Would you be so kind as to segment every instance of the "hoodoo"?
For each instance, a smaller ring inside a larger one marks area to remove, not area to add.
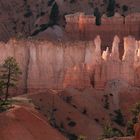
[[[139,54],[140,50],[139,42],[134,38],[130,36],[124,38],[124,53],[122,59],[119,58],[119,46],[120,40],[118,36],[115,36],[112,46],[112,50],[110,52],[107,46],[106,51],[101,50],[102,41],[98,35],[93,41],[84,41],[64,42],[57,42],[53,43],[48,41],[21,40],[12,39],[7,43],[2,43],[1,41],[0,48],[0,53],[1,57],[0,58],[1,64],[6,57],[11,56],[15,57],[22,69],[23,73],[17,91],[22,89],[22,93],[26,91],[26,90],[31,91],[46,90],[47,88],[54,89],[62,89],[67,87],[84,88],[93,86],[95,88],[102,88],[104,89],[108,81],[113,80],[119,80],[124,81],[133,86],[139,86],[140,82],[139,73],[140,62],[140,58]],[[94,82],[94,86],[90,83]]]
[[[140,0],[0,0],[0,140],[93,140],[140,140],[140,7]]]

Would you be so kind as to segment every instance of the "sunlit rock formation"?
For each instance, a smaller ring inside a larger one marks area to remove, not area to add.
[[[96,25],[96,17],[93,15],[86,15],[83,13],[76,13],[74,14],[67,15],[65,16],[66,20],[66,27],[65,29],[70,38],[74,40],[91,40],[97,36],[95,35],[100,35],[102,39],[103,45],[104,46],[111,46],[111,42],[113,38],[116,34],[119,36],[120,40],[120,49],[123,45],[123,39],[125,36],[132,35],[137,39],[139,39],[140,37],[139,32],[140,26],[139,28],[140,22],[140,13],[134,13],[129,15],[125,17],[122,16],[118,13],[114,13],[116,14],[112,17],[107,17],[106,15],[102,15],[101,20],[101,25],[99,26]],[[123,51],[121,50],[120,51],[122,56]]]
[[[73,67],[68,69],[65,75],[64,82],[63,88],[64,86],[64,88],[69,87],[77,88],[79,89],[87,87],[88,89],[88,87],[92,87],[90,83],[90,78],[88,73],[88,69],[87,69],[85,64],[83,64],[79,66],[75,66]]]
[[[140,42],[135,40],[136,39],[130,36],[124,38],[124,54],[121,60],[119,57],[119,44],[120,40],[118,36],[115,35],[113,43],[111,52],[107,47],[105,51],[101,52],[101,41],[100,36],[97,36],[94,41],[86,41],[64,42],[53,42],[45,41],[23,40],[18,40],[12,39],[7,44],[0,42],[0,62],[2,63],[6,57],[11,56],[15,57],[20,66],[22,70],[22,75],[17,89],[17,93],[29,92],[36,91],[43,91],[48,88],[53,89],[62,89],[67,87],[84,88],[91,87],[99,89],[105,89],[106,85],[109,81],[123,81],[127,83],[126,85],[140,86]]]

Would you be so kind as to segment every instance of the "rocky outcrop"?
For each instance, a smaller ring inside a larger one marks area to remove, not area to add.
[[[54,3],[54,1],[42,0],[37,1],[31,0],[21,0],[23,1],[15,0],[11,0],[9,3],[9,0],[1,0],[0,3],[0,41],[8,41],[11,37],[16,36],[21,33],[24,36],[29,36],[34,32],[32,31],[36,31],[36,33],[41,32],[37,30],[43,25],[43,27],[47,24],[49,20],[49,16],[51,12],[51,9]],[[74,1],[69,0],[65,1],[59,0],[54,0],[57,2],[59,9],[60,16],[59,25],[63,28],[65,25],[64,15],[65,15],[81,11],[87,13],[85,14],[93,15],[93,11],[94,11],[96,7],[98,7],[101,14],[106,13],[106,9],[107,5],[106,1],[103,0],[85,1],[78,0]],[[126,15],[133,12],[140,12],[140,7],[139,9],[140,2],[137,0],[122,0],[118,0],[114,11],[118,11],[121,15]],[[90,16],[85,16],[87,17],[87,21],[91,21],[92,25],[95,19]],[[129,8],[127,9],[129,10],[124,12],[122,8],[125,4]],[[87,31],[90,31],[91,27],[90,24],[87,24]],[[120,32],[120,30],[118,30],[118,26],[116,26],[116,31]],[[98,27],[92,32],[94,35],[94,31],[99,28]],[[93,38],[92,34],[89,35],[90,36]],[[137,27],[135,28],[135,27],[132,29],[137,29]],[[102,28],[101,30],[103,29],[107,31],[106,29]],[[130,27],[129,29],[126,29],[131,31]],[[87,32],[86,36],[89,36]],[[75,27],[74,25],[73,28]]]
[[[22,75],[17,89],[17,93],[29,92],[31,91],[46,90],[47,88],[54,89],[62,89],[69,86],[77,88],[82,88],[91,87],[91,86],[95,88],[104,89],[108,81],[115,80],[119,80],[127,82],[129,86],[130,85],[136,86],[140,86],[140,75],[139,71],[140,65],[140,58],[139,54],[140,50],[139,45],[139,41],[137,41],[132,37],[128,37],[124,38],[124,54],[122,59],[123,60],[119,59],[119,54],[118,49],[120,40],[116,35],[114,39],[112,49],[112,53],[108,50],[101,52],[101,40],[99,36],[97,36],[94,41],[90,41],[86,42],[85,41],[67,42],[53,42],[45,41],[23,40],[17,40],[13,39],[6,43],[0,43],[0,62],[2,63],[6,57],[11,56],[15,57],[21,68],[23,74]]]
[[[101,25],[99,26],[97,26],[95,22],[96,20],[95,16],[91,15],[86,15],[83,13],[74,13],[76,14],[67,15],[65,16],[66,20],[66,31],[71,39],[75,40],[91,40],[97,36],[95,35],[100,35],[104,46],[111,46],[111,42],[113,38],[116,34],[120,37],[121,45],[122,48],[123,40],[123,39],[125,36],[132,35],[136,38],[139,39],[140,35],[139,36],[140,24],[140,13],[134,13],[127,16],[125,18],[118,13],[114,13],[116,14],[112,17],[108,17],[105,15],[104,14],[101,18]],[[122,49],[121,54],[123,51]]]
[[[92,87],[90,83],[90,80],[88,70],[86,69],[86,65],[82,64],[84,65],[76,66],[73,67],[68,69],[66,72],[63,84],[63,88],[70,87],[76,88],[80,89],[86,87]]]

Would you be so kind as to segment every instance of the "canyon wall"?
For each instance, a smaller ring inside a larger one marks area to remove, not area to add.
[[[140,86],[140,42],[135,40],[135,38],[129,36],[124,38],[124,54],[122,60],[119,59],[119,45],[120,39],[115,35],[112,47],[112,53],[108,49],[102,53],[101,52],[101,40],[99,36],[97,36],[94,41],[85,41],[63,42],[36,41],[34,40],[18,40],[12,39],[6,43],[0,43],[0,64],[9,56],[15,57],[21,68],[22,72],[16,93],[18,94],[21,93],[43,91],[48,88],[53,89],[62,89],[68,87],[72,87],[80,89],[90,87],[104,89],[107,82],[113,80],[124,81],[130,85],[135,86]]]
[[[97,26],[96,23],[96,17],[93,15],[86,15],[83,13],[77,13],[73,14],[67,15],[65,17],[66,21],[66,25],[65,29],[71,39],[76,40],[91,40],[97,36],[95,35],[100,35],[104,46],[111,46],[111,42],[116,34],[119,36],[121,42],[120,47],[124,46],[123,45],[123,38],[126,36],[131,35],[138,39],[140,38],[140,32],[139,34],[140,28],[140,13],[133,13],[125,17],[122,16],[118,13],[114,13],[116,14],[112,17],[108,17],[105,15],[104,14],[101,18],[101,25]],[[123,53],[123,51],[120,52]],[[122,49],[121,47],[120,49]]]

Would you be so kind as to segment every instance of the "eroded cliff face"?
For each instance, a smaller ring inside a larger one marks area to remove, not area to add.
[[[85,41],[67,42],[53,42],[45,41],[23,40],[17,40],[13,39],[6,43],[0,43],[0,62],[2,63],[6,57],[11,56],[15,57],[17,61],[20,65],[22,71],[22,75],[17,89],[16,88],[17,93],[33,92],[42,91],[46,90],[47,88],[54,89],[62,89],[68,87],[72,87],[82,89],[82,88],[91,87],[102,89],[104,89],[109,81],[115,81],[114,84],[116,84],[116,81],[123,81],[131,85],[136,86],[140,86],[140,72],[139,74],[140,66],[140,42],[131,37],[124,38],[124,49],[125,51],[122,60],[119,59],[119,53],[118,49],[120,40],[117,36],[115,36],[112,47],[112,52],[109,52],[108,48],[101,54],[101,40],[99,36],[97,36],[94,41],[90,41],[86,42]]]
[[[111,43],[113,39],[116,34],[119,36],[120,40],[120,55],[122,55],[123,51],[121,47],[123,46],[123,39],[125,36],[132,35],[137,39],[139,39],[140,37],[139,32],[140,26],[140,13],[134,13],[130,14],[125,17],[119,14],[120,13],[114,13],[116,14],[112,17],[108,17],[104,14],[101,18],[101,25],[97,26],[96,23],[96,17],[93,15],[87,15],[81,12],[78,13],[72,14],[70,14],[65,16],[66,20],[66,25],[65,29],[69,37],[70,38],[74,40],[91,40],[97,36],[98,35],[100,35],[103,43],[102,45],[104,45],[101,47],[111,46]]]

